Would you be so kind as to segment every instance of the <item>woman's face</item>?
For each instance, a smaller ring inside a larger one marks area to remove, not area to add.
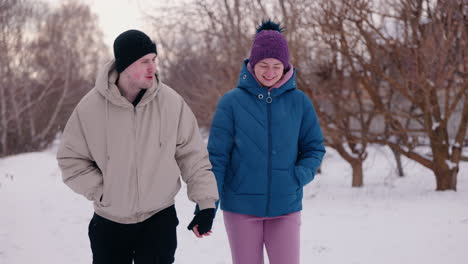
[[[263,86],[267,87],[271,87],[277,83],[281,78],[283,76],[284,66],[279,60],[272,58],[267,58],[258,62],[254,67],[255,75],[257,79]]]

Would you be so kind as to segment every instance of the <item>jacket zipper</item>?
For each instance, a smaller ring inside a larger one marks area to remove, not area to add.
[[[268,184],[267,199],[266,212],[266,216],[269,216],[270,207],[271,191],[272,172],[271,155],[272,136],[271,133],[271,102],[270,91],[268,91],[268,95],[266,100],[267,104],[267,117],[268,123],[267,127],[268,131],[268,157],[267,176]]]

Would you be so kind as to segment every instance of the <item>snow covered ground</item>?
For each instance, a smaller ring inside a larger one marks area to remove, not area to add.
[[[399,179],[395,173],[393,158],[386,148],[373,146],[365,166],[365,188],[351,189],[351,169],[334,151],[329,149],[323,164],[323,172],[306,188],[302,224],[302,236],[301,263],[340,264],[464,264],[468,263],[468,163],[461,164],[458,180],[458,191],[435,192],[435,179],[431,172],[409,160],[404,159],[404,166],[407,177]],[[55,148],[43,152],[24,154],[0,159],[0,264],[74,263],[91,263],[91,254],[86,228],[92,215],[92,206],[86,199],[74,193],[62,183],[55,157]],[[214,232],[211,237],[198,239],[185,229],[192,216],[193,204],[188,202],[184,188],[177,198],[176,206],[180,222],[178,233],[179,243],[175,263],[231,263],[229,249],[221,215],[215,219]]]

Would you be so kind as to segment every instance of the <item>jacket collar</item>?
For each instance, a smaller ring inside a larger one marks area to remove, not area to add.
[[[238,81],[237,87],[245,90],[255,95],[263,94],[265,96],[268,92],[268,88],[261,85],[256,79],[254,75],[250,72],[248,68],[248,64],[249,60],[247,58],[243,63]],[[296,75],[296,70],[292,68],[293,73],[289,80],[288,79],[285,83],[278,87],[270,90],[270,96],[278,96],[286,92],[297,88]]]
[[[115,60],[111,60],[103,66],[103,67],[99,72],[96,80],[95,87],[99,93],[103,95],[109,102],[115,105],[128,108],[134,108],[133,104],[120,94],[116,83],[118,76],[115,65]],[[156,75],[156,79],[152,87],[147,90],[141,100],[137,106],[138,107],[142,106],[153,100],[157,95],[160,89],[160,83],[158,75]]]

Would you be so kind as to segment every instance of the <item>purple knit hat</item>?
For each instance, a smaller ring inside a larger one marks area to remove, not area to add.
[[[249,62],[253,68],[260,61],[267,58],[273,58],[277,59],[283,63],[285,70],[289,70],[289,54],[288,45],[285,37],[280,33],[284,30],[280,26],[280,25],[270,20],[267,21],[263,21],[261,25],[257,28],[257,32],[254,39],[251,50]]]

